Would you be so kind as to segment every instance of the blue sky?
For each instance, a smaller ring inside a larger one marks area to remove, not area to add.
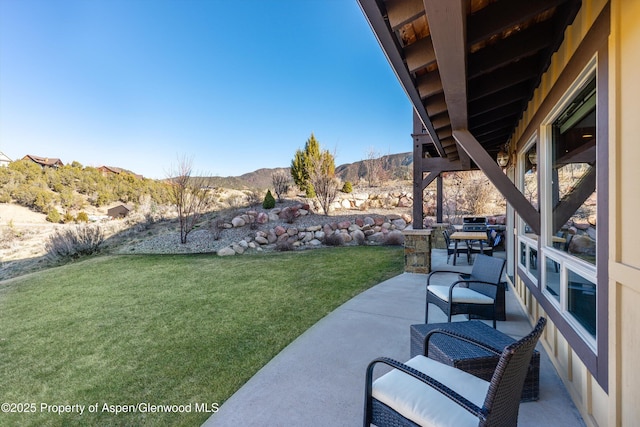
[[[411,151],[411,107],[355,0],[0,0],[0,150],[14,160],[28,154],[60,158],[66,163],[76,160],[86,166],[116,165],[153,178],[165,178],[182,156],[193,158],[194,173],[233,177],[261,168],[286,167],[313,131],[322,147],[336,153],[336,165],[363,160],[370,148],[382,154]]]

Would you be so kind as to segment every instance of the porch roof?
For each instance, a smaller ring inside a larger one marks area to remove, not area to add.
[[[411,101],[425,133],[429,135],[422,147],[424,157],[444,157],[451,163],[451,170],[485,169],[471,147],[455,135],[458,130],[468,131],[490,158],[495,159],[498,152],[508,142],[551,61],[551,57],[563,41],[566,27],[572,23],[581,5],[579,0],[358,0],[361,7],[392,67]]]

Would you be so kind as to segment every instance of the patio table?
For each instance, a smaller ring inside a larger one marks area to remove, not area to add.
[[[411,356],[424,355],[447,365],[455,367],[490,382],[500,357],[472,344],[441,334],[435,333],[429,338],[428,351],[424,351],[425,337],[432,331],[439,329],[461,334],[477,340],[500,352],[507,346],[516,340],[482,322],[475,321],[467,321],[446,323],[416,324],[410,326]],[[533,401],[539,399],[539,371],[540,355],[537,350],[533,353],[520,401]]]
[[[488,236],[486,232],[480,232],[474,231],[476,232],[464,231],[456,231],[450,235],[450,239],[454,240],[454,247],[457,254],[458,242],[461,240],[470,241],[479,240],[481,245],[481,251],[483,242],[488,240]],[[453,265],[456,265],[456,258],[454,255]]]

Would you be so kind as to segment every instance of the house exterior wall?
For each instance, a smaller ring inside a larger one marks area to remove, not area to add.
[[[640,394],[640,375],[637,364],[640,352],[639,328],[640,322],[640,249],[637,237],[633,231],[640,212],[640,191],[637,186],[640,181],[640,145],[638,139],[640,124],[638,117],[640,110],[640,83],[637,78],[640,65],[640,2],[633,0],[612,0],[611,14],[610,61],[611,78],[609,84],[609,106],[613,120],[609,128],[610,176],[609,186],[610,202],[609,289],[609,343],[610,354],[609,367],[611,374],[609,412],[609,425],[636,425],[640,419],[640,406],[637,399]]]
[[[640,67],[640,3],[636,0],[585,0],[573,24],[566,30],[564,42],[552,59],[549,69],[542,79],[512,139],[521,148],[537,130],[542,115],[546,115],[551,103],[556,102],[557,94],[569,88],[562,74],[578,54],[585,55],[578,50],[605,12],[609,17],[609,35],[598,49],[587,55],[598,55],[598,60],[607,62],[598,66],[598,73],[604,70],[605,81],[598,81],[600,91],[604,92],[608,114],[606,131],[608,161],[605,185],[598,184],[600,193],[605,193],[608,232],[605,268],[598,267],[598,284],[607,283],[608,306],[598,314],[605,314],[607,324],[606,355],[597,355],[605,357],[606,381],[599,383],[588,367],[594,363],[581,358],[561,326],[551,319],[541,340],[587,424],[593,426],[636,425],[640,419],[640,405],[636,404],[640,392],[640,371],[636,368],[640,347],[640,247],[633,229],[640,211],[640,191],[636,185],[640,180],[640,146],[637,139],[640,134],[640,82],[637,76]],[[519,300],[532,320],[548,314],[528,285],[526,278],[516,274],[514,283]]]

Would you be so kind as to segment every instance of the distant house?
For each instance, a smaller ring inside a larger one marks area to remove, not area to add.
[[[128,215],[132,209],[132,206],[122,204],[108,209],[107,214],[109,217],[116,218],[123,218],[127,216],[129,216]]]
[[[0,150],[0,167],[4,167],[8,166],[8,164],[12,162],[12,160],[2,152]]]
[[[58,158],[53,158],[43,157],[32,155],[26,155],[22,160],[30,160],[44,168],[44,167],[48,167],[57,168],[64,165],[62,161]]]
[[[109,166],[104,166],[104,165],[97,168],[103,175],[103,176],[107,176],[110,174],[114,174],[118,175],[122,173],[128,173],[140,179],[144,178],[143,177],[142,175],[136,174],[128,170],[117,167]]]

